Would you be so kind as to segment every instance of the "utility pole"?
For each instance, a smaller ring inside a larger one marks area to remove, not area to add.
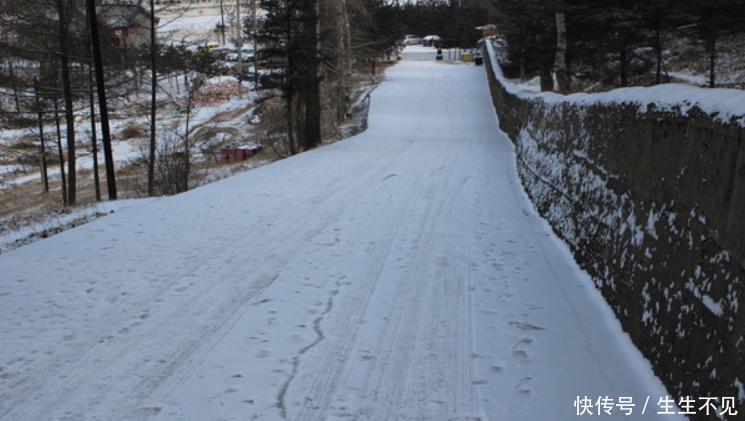
[[[102,133],[102,140],[106,165],[107,183],[108,192],[110,200],[117,200],[117,193],[114,164],[112,150],[108,111],[107,106],[105,84],[101,53],[97,19],[95,7],[95,0],[86,0],[88,10],[88,14],[95,68],[100,117]]]

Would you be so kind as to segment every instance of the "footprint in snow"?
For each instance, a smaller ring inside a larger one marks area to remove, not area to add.
[[[545,328],[525,322],[515,321],[510,321],[509,324],[510,325],[519,329],[526,331],[540,331],[545,330]]]
[[[532,392],[532,378],[530,377],[523,377],[525,378],[521,379],[519,383],[517,384],[516,389],[519,395],[525,396],[529,396]]]
[[[158,414],[162,411],[162,408],[157,406],[151,406],[147,407],[143,407],[139,408],[134,411],[135,412],[137,417],[149,417],[154,416]]]
[[[530,338],[521,338],[513,347],[513,355],[517,360],[521,362],[526,363],[530,362],[532,358],[529,352],[529,346],[534,340]]]

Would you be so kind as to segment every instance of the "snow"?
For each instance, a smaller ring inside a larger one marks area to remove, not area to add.
[[[21,228],[0,232],[0,253],[5,252],[18,246],[53,234],[64,229],[72,224],[80,224],[88,222],[97,218],[155,199],[131,199],[129,200],[121,200],[113,202],[103,202],[77,208],[69,212],[62,212],[58,214],[51,214],[46,216],[41,220]]]
[[[411,61],[433,61],[436,59],[437,49],[433,47],[424,46],[420,45],[409,45],[404,48],[401,54],[402,60]]]
[[[223,37],[215,30],[223,20],[218,7],[214,7],[210,10],[188,10],[181,12],[177,11],[165,12],[168,16],[163,16],[157,30],[160,37],[170,41],[175,45],[186,43],[193,43],[204,44],[211,41],[221,43]],[[234,19],[230,16],[234,14],[233,9],[226,6],[226,11],[224,18],[226,37],[225,47],[236,47],[231,38],[234,30],[233,25]],[[244,21],[251,18],[250,7],[242,10],[241,15]],[[259,8],[257,12],[257,18],[261,20],[265,16],[266,12]],[[188,16],[194,13],[201,13],[196,16]]]
[[[386,81],[373,93],[368,131],[351,138],[173,197],[137,204],[85,225],[0,255],[0,419],[107,419],[208,420],[285,419],[454,420],[479,419],[574,420],[576,396],[633,396],[638,409],[648,395],[653,401],[668,394],[633,345],[587,275],[576,266],[568,250],[533,209],[518,181],[511,142],[500,132],[481,67],[411,61],[389,68]]]
[[[125,165],[142,156],[142,152],[135,142],[127,141],[112,141],[112,155],[115,160],[115,168]],[[29,182],[41,180],[41,172],[37,170],[27,175],[15,178],[5,181],[0,186],[0,190],[4,187],[15,186]],[[79,171],[85,169],[93,169],[94,165],[92,151],[86,151],[85,155],[76,155],[76,167]],[[50,164],[47,173],[49,178],[55,177],[59,176],[60,172],[59,164]],[[100,166],[99,171],[102,175],[104,172],[104,160],[103,153],[101,150],[98,157]],[[66,140],[63,140],[63,145],[66,145]]]
[[[221,23],[221,17],[218,13],[217,15],[193,16],[179,16],[172,18],[165,18],[163,23],[158,29],[159,31],[166,32],[181,30],[187,30],[192,32],[207,31],[214,30],[217,25]]]
[[[525,86],[516,85],[505,78],[499,65],[498,54],[493,45],[489,41],[486,44],[492,67],[496,76],[510,93],[531,99],[540,99],[550,104],[568,103],[576,105],[587,106],[598,104],[637,104],[642,112],[649,110],[652,106],[659,110],[677,110],[683,115],[687,115],[689,111],[695,107],[708,114],[714,114],[717,121],[726,123],[734,121],[741,126],[745,127],[745,91],[736,89],[717,88],[713,89],[702,88],[683,84],[662,84],[649,87],[635,87],[621,88],[601,93],[577,93],[569,95],[565,95],[549,92],[535,92],[531,85]]]
[[[210,78],[206,80],[204,84],[207,85],[219,84],[225,82],[234,82],[238,83],[238,79],[236,77],[232,76],[216,76]]]
[[[519,89],[526,92],[540,93],[541,91],[540,81],[540,77],[535,77],[531,79],[526,81],[510,79],[511,84],[512,83]]]
[[[709,80],[706,76],[702,75],[693,74],[688,72],[668,72],[669,76],[674,77],[672,78],[680,79],[691,84],[699,86],[703,86],[707,84]]]
[[[190,119],[190,131],[194,131],[200,126],[209,124],[221,114],[235,112],[235,116],[229,116],[219,122],[221,126],[244,127],[244,114],[237,112],[250,106],[255,102],[257,97],[255,92],[250,92],[230,101],[211,105],[195,106]],[[126,126],[131,123],[144,127],[147,123],[145,117],[111,120],[111,131],[116,135],[112,144],[112,154],[115,161],[115,168],[121,168],[144,156],[144,143],[139,139],[120,140],[116,139],[118,133]],[[5,167],[0,166],[0,190],[30,182],[36,182],[41,180],[41,173],[37,168],[25,175],[7,179],[6,174],[15,175],[10,171],[1,171]],[[183,114],[178,113],[169,115],[159,118],[159,133],[173,132],[182,134],[185,129],[185,118]],[[83,145],[77,144],[78,152],[76,156],[76,166],[78,170],[93,169],[94,165],[92,151],[89,146],[85,150]],[[76,129],[76,138],[78,142],[89,139],[90,127],[85,124],[77,124]],[[59,177],[60,169],[58,164],[50,164],[48,168],[48,176],[52,179]],[[222,76],[209,79],[207,84],[214,84],[237,79],[227,76]],[[99,171],[103,178],[104,170],[104,158],[101,144],[99,143]],[[4,132],[0,142],[6,142],[10,140]],[[166,137],[159,138],[160,142],[175,141]],[[66,149],[66,139],[62,139],[62,146]],[[243,86],[247,88],[249,84],[245,81]],[[45,128],[49,134],[51,128]],[[51,147],[57,147],[50,143]],[[168,130],[163,129],[168,126]]]
[[[714,301],[711,297],[707,295],[703,295],[701,298],[701,302],[716,316],[723,316],[723,310],[720,302]]]

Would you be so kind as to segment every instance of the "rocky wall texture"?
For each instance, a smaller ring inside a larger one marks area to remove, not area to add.
[[[514,95],[495,74],[485,51],[493,102],[502,128],[516,145],[518,172],[526,191],[541,214],[572,249],[578,263],[588,272],[638,348],[647,357],[670,392],[678,397],[735,396],[740,414],[724,419],[745,419],[745,129],[736,122],[724,123],[698,109],[661,109],[637,103],[575,104],[570,101],[543,101],[540,96]],[[710,419],[701,414],[692,419]]]

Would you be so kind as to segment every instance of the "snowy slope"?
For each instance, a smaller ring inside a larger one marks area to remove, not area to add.
[[[528,203],[516,178],[512,146],[497,127],[482,67],[405,61],[388,70],[387,80],[373,95],[369,130],[354,138],[287,159],[172,198],[142,204],[0,256],[0,420],[80,419],[239,420],[327,420],[347,418],[370,420],[574,420],[576,395],[633,395],[640,408],[648,394],[654,402],[666,392],[590,283]]]

